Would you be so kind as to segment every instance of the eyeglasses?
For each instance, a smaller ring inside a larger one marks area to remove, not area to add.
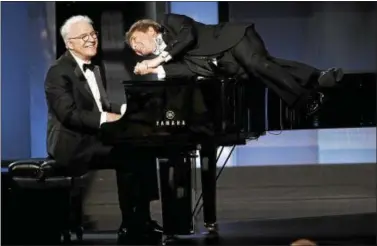
[[[77,37],[69,38],[72,39],[81,39],[85,42],[87,42],[91,36],[93,39],[97,39],[98,37],[98,32],[96,31],[94,31],[88,34],[83,34]]]

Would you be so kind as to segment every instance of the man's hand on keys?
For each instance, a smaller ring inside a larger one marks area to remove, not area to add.
[[[107,112],[106,115],[106,122],[113,122],[118,120],[122,117],[121,116],[120,114],[116,114]]]

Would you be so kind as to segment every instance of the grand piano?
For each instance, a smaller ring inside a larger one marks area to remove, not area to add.
[[[128,104],[127,113],[117,122],[103,124],[101,128],[101,139],[108,144],[120,144],[149,149],[154,151],[159,161],[160,181],[164,235],[168,238],[175,235],[190,234],[194,231],[193,218],[195,214],[192,204],[192,192],[191,171],[199,151],[202,188],[203,210],[204,224],[210,234],[217,234],[216,215],[216,172],[217,152],[219,147],[243,145],[264,135],[266,131],[350,127],[376,127],[376,81],[375,74],[347,74],[338,88],[329,89],[330,100],[317,115],[308,118],[302,113],[289,109],[275,94],[258,82],[245,80],[239,81],[232,78],[214,78],[210,79],[196,78],[188,80],[142,81],[127,81],[123,82]]]

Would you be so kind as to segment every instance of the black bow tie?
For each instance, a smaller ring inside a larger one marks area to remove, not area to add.
[[[93,70],[95,66],[96,65],[90,64],[83,64],[83,70],[85,73],[86,69],[92,70],[90,71],[94,71]]]

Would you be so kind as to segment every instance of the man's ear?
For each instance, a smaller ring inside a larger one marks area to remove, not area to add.
[[[67,40],[66,43],[66,48],[70,50],[73,49],[73,46],[71,41]]]

